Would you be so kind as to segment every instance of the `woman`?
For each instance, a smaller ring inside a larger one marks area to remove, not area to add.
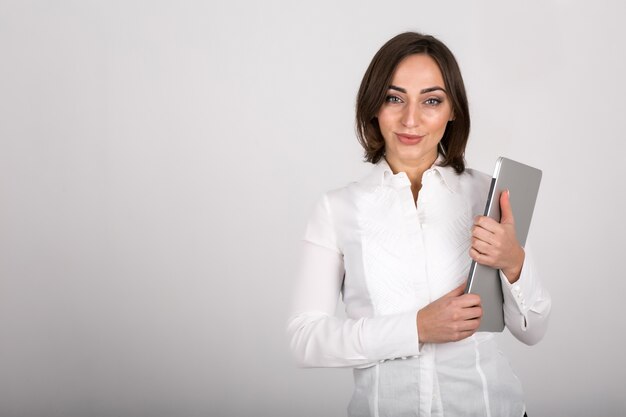
[[[454,56],[443,43],[430,36],[405,32],[388,41],[374,57],[363,78],[357,98],[357,133],[367,161],[375,164],[370,174],[361,180],[328,193],[317,203],[305,232],[302,261],[295,292],[294,305],[288,326],[292,349],[300,365],[310,367],[354,367],[355,390],[348,408],[349,416],[524,416],[525,408],[520,383],[496,345],[492,333],[476,332],[482,315],[479,295],[463,293],[471,259],[501,270],[506,327],[522,342],[533,345],[544,336],[551,302],[534,269],[530,258],[516,240],[508,193],[503,193],[500,201],[503,220],[499,223],[482,215],[491,177],[465,168],[464,153],[470,126],[468,106],[462,77]],[[339,293],[343,298],[347,319],[334,316]]]

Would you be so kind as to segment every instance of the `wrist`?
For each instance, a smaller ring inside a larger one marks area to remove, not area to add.
[[[510,283],[513,284],[519,280],[523,266],[525,255],[524,249],[520,245],[516,260],[512,266],[502,269],[502,271]]]

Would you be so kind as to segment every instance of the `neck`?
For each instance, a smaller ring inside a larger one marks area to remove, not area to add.
[[[416,206],[417,206],[418,195],[422,185],[422,177],[425,171],[429,169],[434,163],[437,157],[437,153],[433,156],[426,157],[420,160],[413,160],[407,161],[399,159],[389,158],[386,157],[387,162],[395,175],[399,172],[405,172],[411,183],[411,191],[413,196],[413,200]]]
[[[398,159],[392,159],[385,157],[390,167],[394,174],[401,172],[405,172],[411,183],[411,189],[418,191],[421,187],[421,181],[424,172],[432,167],[437,158],[437,154],[436,156],[415,161],[406,161]]]

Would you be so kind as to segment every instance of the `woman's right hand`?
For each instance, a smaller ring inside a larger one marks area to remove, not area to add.
[[[472,335],[479,327],[482,314],[482,308],[480,304],[480,297],[476,294],[463,294],[467,284],[463,284],[418,311],[416,318],[420,343],[442,343],[462,340]]]

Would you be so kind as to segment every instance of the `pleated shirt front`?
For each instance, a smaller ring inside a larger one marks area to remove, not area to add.
[[[435,165],[424,173],[417,203],[413,198],[408,177],[402,172],[394,174],[383,157],[366,178],[325,194],[317,203],[309,220],[303,241],[302,256],[288,328],[292,350],[300,365],[311,367],[354,367],[355,389],[347,411],[350,416],[523,416],[525,409],[521,385],[506,359],[498,349],[491,333],[481,332],[461,341],[443,344],[419,343],[415,316],[419,310],[466,281],[471,261],[469,254],[473,218],[483,212],[490,183],[490,176],[468,169],[459,176],[452,168]],[[550,307],[550,297],[539,281],[527,252],[520,279],[512,286],[501,273],[504,297],[505,324],[517,338],[527,343],[535,343],[544,334]],[[334,315],[340,293],[345,307],[345,319]]]

